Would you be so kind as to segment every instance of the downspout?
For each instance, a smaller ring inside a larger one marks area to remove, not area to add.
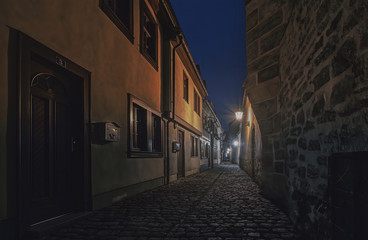
[[[167,149],[167,153],[166,172],[167,170],[166,179],[166,184],[169,184],[170,180],[170,149],[169,130],[169,126],[170,122],[173,122],[175,118],[175,53],[176,49],[181,46],[183,42],[183,38],[180,31],[178,36],[179,38],[179,43],[174,47],[172,51],[173,61],[172,66],[173,64],[172,71],[173,93],[173,98],[172,102],[173,104],[172,111],[172,115],[167,122],[166,127],[166,133],[167,145],[166,143]]]

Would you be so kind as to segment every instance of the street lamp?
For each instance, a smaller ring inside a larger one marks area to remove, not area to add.
[[[239,146],[239,141],[235,140],[233,143],[233,144],[235,147]]]

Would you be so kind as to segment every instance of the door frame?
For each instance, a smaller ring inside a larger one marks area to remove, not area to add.
[[[177,135],[178,133],[178,137],[179,143],[182,140],[182,143],[180,147],[180,151],[178,151],[177,162],[177,178],[179,178],[179,170],[178,172],[179,166],[179,160],[181,155],[182,159],[181,165],[182,171],[180,175],[180,178],[185,177],[185,131],[178,129]],[[181,140],[180,137],[180,131],[182,134],[182,138]]]
[[[29,228],[29,224],[26,218],[27,201],[24,189],[28,177],[25,164],[29,162],[30,152],[30,126],[29,122],[30,112],[30,83],[29,79],[31,58],[31,52],[33,51],[47,60],[55,63],[69,72],[79,77],[82,81],[82,85],[81,94],[83,94],[83,137],[83,141],[81,153],[82,157],[82,161],[81,165],[82,169],[82,175],[80,179],[83,181],[80,208],[78,211],[84,212],[91,209],[91,156],[90,133],[90,122],[91,117],[90,104],[90,81],[91,73],[73,62],[21,32],[17,30],[18,48],[18,64],[17,68],[18,76],[18,121],[17,126],[18,130],[17,151],[18,153],[17,166],[17,227],[18,236],[20,239]]]

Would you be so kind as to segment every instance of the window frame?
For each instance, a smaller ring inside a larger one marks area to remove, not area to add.
[[[130,14],[129,17],[129,22],[128,26],[120,19],[114,10],[110,8],[108,3],[106,2],[109,0],[99,0],[99,5],[101,9],[108,17],[118,28],[127,38],[131,43],[134,43],[134,26],[133,22],[134,16],[134,10],[133,12],[134,7],[133,4],[134,4],[133,0],[128,0],[130,4],[129,9]]]
[[[146,3],[142,0],[140,2],[141,7],[140,8],[140,51],[141,53],[155,69],[157,72],[158,70],[158,25],[153,16]],[[152,57],[145,49],[144,41],[145,43],[144,33],[145,31],[143,21],[144,19],[144,15],[148,16],[147,17],[154,26],[154,31],[155,37],[154,42],[155,40],[155,47],[154,51],[155,53],[155,57]]]
[[[201,106],[201,98],[199,94],[198,93],[195,88],[193,89],[194,93],[194,111],[200,116],[201,116],[200,112]]]
[[[193,135],[191,135],[191,157],[194,158],[199,156],[198,151],[198,137]]]
[[[150,106],[141,100],[135,97],[130,94],[128,94],[128,144],[128,152],[127,150],[128,157],[137,157],[158,158],[163,156],[163,129],[162,122],[161,113],[155,110]],[[141,109],[145,112],[145,128],[144,126],[145,133],[142,135],[146,137],[143,142],[144,142],[145,146],[138,148],[134,145],[135,138],[134,131],[134,124],[135,120],[134,116],[135,110],[137,107]],[[155,126],[154,121],[160,125]],[[156,149],[157,145],[160,149]]]
[[[188,104],[189,102],[189,80],[187,76],[183,70],[183,98]]]

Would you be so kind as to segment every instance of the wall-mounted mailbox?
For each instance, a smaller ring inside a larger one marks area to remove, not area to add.
[[[110,142],[118,142],[120,139],[120,126],[117,124],[113,122],[99,122],[101,123],[96,123],[94,124],[95,128],[94,130],[95,132],[94,136],[97,143]]]
[[[180,142],[175,141],[173,142],[172,143],[172,152],[175,153],[180,151]]]

